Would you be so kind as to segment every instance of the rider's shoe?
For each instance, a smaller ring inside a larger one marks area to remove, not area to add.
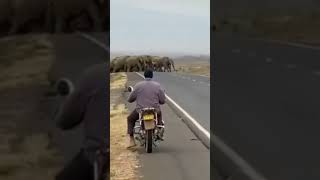
[[[136,146],[136,144],[133,136],[129,136],[129,138],[128,142],[129,140],[127,148],[131,148]]]
[[[158,127],[159,132],[157,137],[158,137],[159,140],[164,141],[164,127]]]

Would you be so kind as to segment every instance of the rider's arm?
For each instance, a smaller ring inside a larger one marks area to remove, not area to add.
[[[57,126],[62,129],[65,130],[71,129],[81,123],[83,113],[85,110],[85,105],[82,101],[81,96],[79,92],[74,92],[68,97],[62,106],[60,111],[58,112],[57,119]]]
[[[69,95],[66,99],[57,115],[57,126],[63,130],[67,130],[72,128],[80,124],[86,108],[86,105],[90,97],[89,94],[90,94],[90,90],[88,87],[88,82],[90,82],[90,79],[86,76],[81,79],[81,80],[79,84],[74,90],[74,92]]]
[[[165,99],[166,99],[164,90],[160,87],[159,90],[159,102],[161,105],[165,104]]]
[[[133,89],[133,90],[130,94],[127,100],[130,104],[131,103],[135,101],[137,97],[137,86],[138,88],[137,84]]]

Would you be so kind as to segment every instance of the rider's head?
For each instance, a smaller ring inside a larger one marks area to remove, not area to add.
[[[153,71],[150,69],[146,69],[144,73],[144,77],[147,78],[153,78]]]

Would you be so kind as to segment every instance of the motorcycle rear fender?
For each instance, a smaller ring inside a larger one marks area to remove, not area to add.
[[[146,121],[142,122],[144,123],[144,129],[147,130],[154,129],[155,127],[155,123],[152,119],[152,121]]]

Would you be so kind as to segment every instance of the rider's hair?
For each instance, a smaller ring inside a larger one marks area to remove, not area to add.
[[[144,77],[147,78],[153,78],[153,73],[152,69],[146,69],[144,73]]]

